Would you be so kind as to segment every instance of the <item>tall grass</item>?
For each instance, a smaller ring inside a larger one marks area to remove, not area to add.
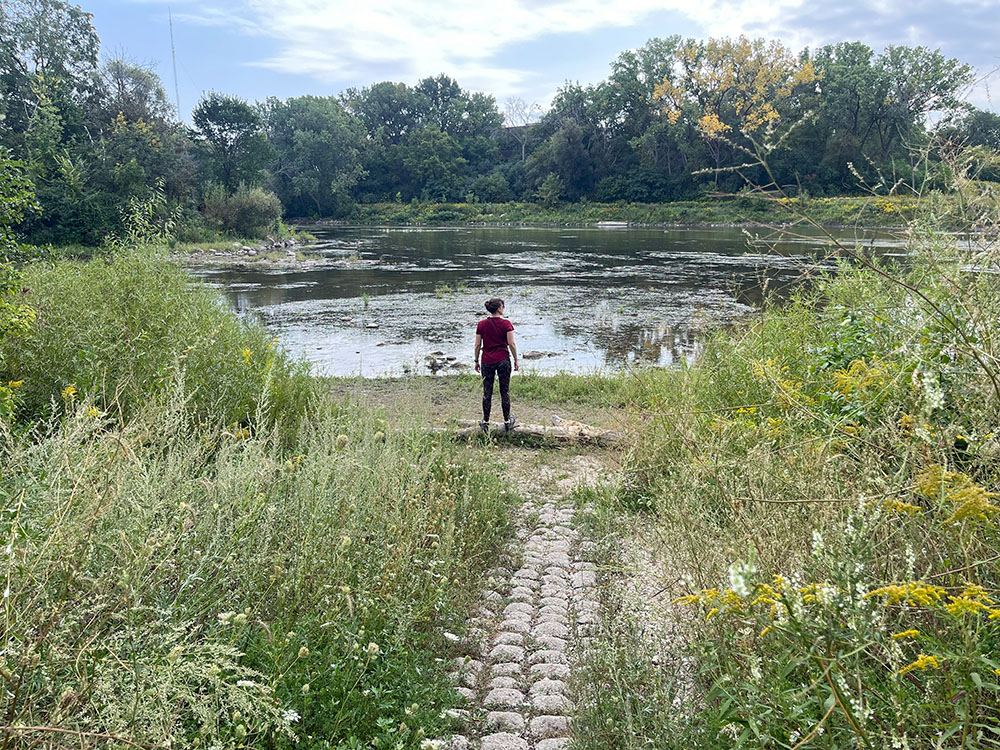
[[[160,261],[138,257],[26,270],[41,324],[25,342],[9,343],[24,384],[21,421],[0,426],[0,572],[4,590],[0,647],[0,748],[147,747],[278,748],[418,747],[424,738],[445,731],[453,694],[439,657],[449,652],[442,628],[458,630],[482,575],[509,532],[510,496],[488,464],[417,429],[389,431],[376,410],[332,403],[317,395],[302,371],[269,345],[265,332],[238,322],[215,298]]]
[[[649,375],[644,400],[654,414],[628,461],[623,487],[610,505],[620,512],[651,514],[677,567],[677,579],[662,582],[673,601],[674,626],[687,634],[653,666],[634,668],[635,652],[644,653],[642,639],[628,651],[629,614],[624,611],[594,663],[603,666],[586,698],[581,747],[934,747],[999,747],[1000,737],[1000,515],[1000,468],[997,313],[1000,308],[999,249],[991,232],[959,239],[933,230],[942,222],[932,217],[910,229],[908,256],[902,266],[845,267],[814,290],[783,307],[771,307],[749,328],[717,337],[691,369]],[[629,694],[632,714],[656,721],[615,722],[614,694]],[[680,685],[685,698],[671,712],[650,704]]]
[[[201,416],[243,426],[295,417],[301,413],[313,389],[305,367],[278,350],[273,339],[260,327],[248,326],[224,309],[222,297],[194,281],[178,267],[153,254],[128,253],[79,263],[62,261],[32,264],[24,270],[25,301],[35,309],[37,319],[27,334],[5,340],[2,379],[19,382],[19,413],[22,420],[43,418],[87,398],[102,410],[127,419],[183,372],[189,406]]]

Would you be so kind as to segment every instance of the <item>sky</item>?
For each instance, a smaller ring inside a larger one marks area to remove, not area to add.
[[[184,120],[203,94],[213,90],[253,100],[309,94],[327,95],[385,80],[413,83],[426,76],[448,73],[465,88],[494,94],[501,106],[509,96],[545,107],[564,82],[596,83],[607,76],[610,64],[622,50],[639,47],[650,37],[677,35],[702,38],[744,34],[779,39],[792,49],[858,39],[878,50],[888,44],[917,44],[935,48],[974,66],[984,79],[970,93],[970,101],[981,107],[1000,111],[1000,8],[1000,0],[608,0],[228,0],[75,0],[94,16],[104,55],[122,54],[155,67],[173,101],[175,97],[168,19],[172,16],[177,65],[176,93]]]

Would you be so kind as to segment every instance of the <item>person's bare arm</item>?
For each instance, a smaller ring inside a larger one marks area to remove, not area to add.
[[[482,336],[477,333],[475,337],[474,358],[475,366],[475,370],[477,373],[481,371],[480,364],[480,353],[482,345]]]
[[[511,352],[513,360],[513,368],[515,371],[519,369],[517,350],[514,339],[514,331],[511,330],[506,333],[507,344]]]

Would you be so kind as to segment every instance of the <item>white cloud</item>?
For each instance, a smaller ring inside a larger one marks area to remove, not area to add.
[[[495,0],[486,3],[463,0],[242,0],[224,5],[207,2],[194,8],[188,4],[174,18],[187,22],[234,28],[245,34],[275,39],[279,51],[251,64],[286,73],[311,76],[324,83],[363,82],[390,79],[410,81],[445,71],[468,88],[486,90],[499,98],[533,89],[554,87],[556,81],[545,80],[547,73],[509,61],[512,46],[557,35],[587,34],[611,27],[636,27],[659,12],[673,12],[687,19],[707,36],[725,36],[743,33],[778,38],[792,48],[860,38],[878,49],[888,43],[926,44],[978,64],[975,49],[990,50],[1000,28],[993,17],[996,0],[842,0],[839,4],[786,0]],[[670,31],[651,27],[649,37]]]
[[[374,0],[352,3],[323,0],[246,0],[237,11],[202,6],[199,10],[176,15],[179,19],[193,23],[238,27],[242,32],[268,36],[279,41],[281,51],[254,64],[282,72],[311,75],[324,82],[371,78],[372,70],[384,72],[382,76],[409,80],[446,71],[468,87],[487,90],[501,98],[519,92],[538,72],[496,63],[496,57],[512,45],[556,34],[583,34],[606,28],[635,26],[658,11],[672,11],[683,14],[717,35],[739,33],[747,20],[764,21],[775,18],[783,8],[798,7],[804,0],[708,0],[695,5],[686,0],[552,0],[546,3],[529,0],[497,0],[487,3],[471,3],[466,0],[434,0],[426,3],[409,0]]]

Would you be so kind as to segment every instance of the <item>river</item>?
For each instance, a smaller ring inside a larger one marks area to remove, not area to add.
[[[786,239],[776,244],[751,238],[739,228],[586,228],[472,227],[440,228],[337,227],[311,230],[319,241],[304,250],[309,260],[297,267],[242,266],[197,268],[194,273],[223,290],[239,313],[257,316],[290,351],[311,361],[319,374],[372,376],[471,371],[474,330],[487,297],[502,296],[515,331],[524,369],[542,372],[616,369],[641,363],[669,366],[694,355],[707,330],[752,316],[766,294],[787,295],[792,289],[835,267],[817,239]],[[875,242],[890,253],[895,241],[878,235]]]

